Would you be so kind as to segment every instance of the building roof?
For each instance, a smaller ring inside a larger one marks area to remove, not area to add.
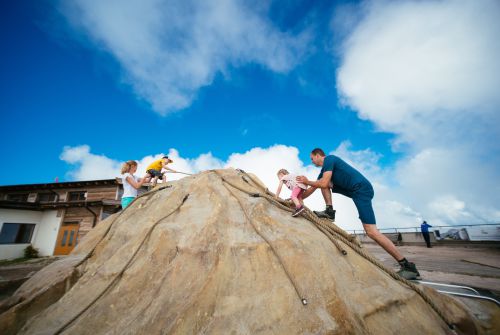
[[[15,209],[33,210],[38,211],[48,209],[56,209],[74,207],[82,207],[105,206],[110,206],[119,207],[121,204],[120,200],[102,199],[103,200],[87,201],[84,200],[80,201],[50,202],[44,203],[36,202],[32,203],[30,202],[21,202],[4,200],[0,200],[0,208]]]
[[[18,191],[27,190],[25,191],[36,190],[42,190],[46,189],[49,190],[58,189],[71,188],[95,186],[117,185],[121,184],[121,180],[119,181],[117,177],[113,179],[94,180],[78,181],[62,182],[52,183],[32,184],[28,184],[10,185],[0,186],[0,192]]]

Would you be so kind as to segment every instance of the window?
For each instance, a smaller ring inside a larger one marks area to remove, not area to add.
[[[41,202],[54,202],[56,199],[56,194],[52,193],[39,193],[38,196],[38,201]]]
[[[29,194],[27,193],[21,193],[19,194],[8,194],[7,196],[7,200],[11,201],[22,202],[27,202]]]
[[[67,200],[71,202],[74,201],[82,201],[86,200],[86,192],[84,191],[80,191],[76,192],[69,192],[69,200]]]
[[[36,224],[5,223],[4,223],[1,230],[0,235],[0,244],[16,244],[31,243],[33,232]]]
[[[70,233],[70,237],[69,239],[68,246],[72,246],[73,245],[73,241],[75,232],[73,229]]]

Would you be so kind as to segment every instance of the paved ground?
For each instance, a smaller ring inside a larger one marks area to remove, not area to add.
[[[495,295],[500,295],[500,248],[458,247],[449,247],[439,246],[431,248],[427,248],[423,246],[400,246],[399,249],[407,259],[417,264],[423,280],[469,286],[494,291]],[[397,268],[397,264],[390,255],[377,245],[372,243],[365,243],[364,246],[387,266]]]
[[[42,257],[44,258],[31,259],[20,263],[6,264],[0,264],[0,303],[5,298],[9,297],[21,284],[32,276],[38,271],[49,264],[58,259],[58,257]]]
[[[422,246],[399,246],[400,251],[411,261],[417,264],[423,280],[469,286],[490,291],[500,298],[500,248],[458,247],[447,247],[441,246],[429,248]],[[17,264],[0,265],[0,300],[11,295],[16,288],[40,269],[57,259],[56,257],[37,259]],[[389,267],[398,268],[397,264],[390,255],[377,245],[372,243],[365,243],[363,246]]]

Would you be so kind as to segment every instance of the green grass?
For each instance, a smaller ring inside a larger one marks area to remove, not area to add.
[[[30,258],[20,257],[22,258],[18,258],[9,260],[0,260],[0,266],[16,264],[22,263],[29,260],[33,259],[34,258]]]

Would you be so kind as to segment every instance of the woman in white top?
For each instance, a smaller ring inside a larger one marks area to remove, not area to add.
[[[125,209],[137,196],[137,190],[145,183],[145,178],[141,179],[133,175],[137,170],[137,165],[138,165],[136,161],[131,160],[126,162],[122,165],[121,171],[122,175],[122,182],[124,191],[121,202],[122,204],[122,209]]]

